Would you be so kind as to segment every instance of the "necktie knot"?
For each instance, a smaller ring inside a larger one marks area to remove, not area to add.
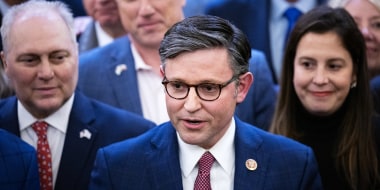
[[[302,14],[302,12],[300,10],[295,7],[290,7],[284,12],[284,16],[288,19],[289,22],[295,23]]]
[[[44,137],[46,137],[47,133],[48,125],[45,121],[38,121],[36,122],[32,125],[33,130],[36,132],[36,133],[39,138]]]
[[[215,160],[212,154],[208,151],[204,153],[198,162],[199,171],[202,173],[210,173],[211,168],[214,161]]]
[[[210,173],[211,168],[215,159],[211,153],[207,151],[207,152],[204,153],[198,162],[198,174],[194,184],[194,190],[211,190]]]

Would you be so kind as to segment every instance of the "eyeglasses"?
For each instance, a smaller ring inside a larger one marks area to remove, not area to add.
[[[203,83],[196,85],[189,85],[185,83],[177,81],[170,81],[166,79],[166,77],[165,76],[162,82],[162,83],[165,87],[167,94],[172,98],[179,100],[185,99],[188,95],[190,90],[190,87],[195,87],[196,94],[197,94],[199,98],[205,101],[213,101],[219,98],[222,89],[238,78],[237,76],[233,76],[231,79],[226,82],[222,84],[207,83]]]

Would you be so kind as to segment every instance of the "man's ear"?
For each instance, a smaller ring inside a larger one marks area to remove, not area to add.
[[[239,84],[237,88],[237,103],[239,103],[243,102],[245,98],[248,93],[250,88],[254,81],[254,77],[252,73],[251,72],[247,72],[239,77]]]
[[[163,78],[165,75],[164,70],[162,65],[160,65],[160,73]]]
[[[1,60],[1,65],[3,69],[4,67],[4,71],[7,67],[7,65],[6,60],[4,54],[4,52],[2,51],[0,52]]]

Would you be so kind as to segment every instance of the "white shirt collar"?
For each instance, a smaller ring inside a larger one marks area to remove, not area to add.
[[[96,38],[97,36],[99,47],[104,46],[110,43],[114,40],[114,38],[105,32],[101,27],[99,23],[100,22],[95,22]]]
[[[235,156],[234,140],[235,134],[235,121],[232,117],[231,123],[229,127],[223,137],[210,149],[208,151],[212,153],[212,154],[216,160],[227,174],[231,176],[231,174],[234,170]],[[180,137],[177,132],[177,137],[179,145],[179,154],[182,172],[185,177],[189,176],[192,170],[195,168],[198,161],[206,150],[198,146],[185,143]]]
[[[152,67],[146,64],[138,52],[136,48],[133,44],[132,42],[131,45],[131,49],[132,53],[135,63],[135,67],[136,71],[147,70],[151,70],[152,68]]]
[[[291,6],[293,6],[300,10],[302,13],[306,13],[307,12],[316,6],[317,6],[317,1],[315,0],[298,0],[297,2],[293,3],[289,3],[284,0],[271,0],[271,18],[276,20],[282,18],[283,16],[283,14],[286,10],[288,8]]]
[[[74,99],[74,93],[57,111],[42,120],[46,121],[49,125],[49,126],[53,127],[59,130],[65,134],[67,129],[69,118],[71,111]],[[29,127],[35,122],[38,120],[34,116],[29,113],[19,100],[18,99],[17,106],[20,130],[21,131]]]

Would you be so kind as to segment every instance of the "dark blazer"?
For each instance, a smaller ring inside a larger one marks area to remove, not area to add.
[[[269,22],[270,16],[271,0],[210,0],[206,5],[205,10],[205,14],[209,14],[221,17],[229,20],[246,34],[249,40],[250,44],[253,49],[257,49],[264,52],[269,61],[270,68],[272,72],[273,81],[277,82],[276,78],[272,64],[272,60],[270,44],[270,39]],[[326,2],[326,0],[317,0],[318,4],[322,4]]]
[[[176,132],[171,123],[165,123],[140,136],[137,138],[125,141],[100,149],[97,154],[94,168],[91,175],[91,180],[90,189],[94,190],[109,189],[107,190],[136,189],[164,190],[173,189],[179,190],[182,189],[182,178],[179,160],[179,149]],[[312,150],[308,147],[285,137],[274,135],[256,128],[235,118],[236,124],[235,143],[235,161],[234,190],[263,189],[268,190],[277,189],[292,190],[301,189],[310,190],[322,188],[317,164],[313,154]],[[245,163],[247,159],[254,159],[257,163],[257,169],[252,171],[247,169]]]
[[[80,34],[79,38],[78,43],[79,52],[81,53],[97,47],[99,46],[99,43],[96,35],[95,22],[92,20],[86,27],[84,31]]]
[[[377,76],[372,79],[371,78],[370,85],[372,94],[374,102],[374,106],[375,110],[379,115],[380,113],[380,76]],[[380,126],[379,127],[380,129]]]
[[[5,190],[40,190],[39,178],[36,153],[34,148],[20,139],[16,136],[0,128],[0,189]]]
[[[86,52],[80,56],[78,88],[88,96],[114,106],[142,115],[141,101],[138,88],[137,77],[135,69],[135,62],[132,54],[128,37],[121,37],[109,45]],[[253,86],[251,88],[248,96],[244,102],[237,107],[237,112],[240,119],[267,130],[274,111],[274,105],[276,98],[276,93],[273,88],[274,83],[270,75],[270,71],[264,55],[260,52],[253,50],[250,62],[250,70],[254,73],[255,79]],[[127,69],[119,74],[115,72],[116,68],[121,65],[125,65]]]
[[[81,93],[76,91],[73,106],[69,117],[69,121],[57,178],[55,185],[55,190],[80,189],[80,190],[87,189],[93,164],[97,150],[106,145],[140,135],[155,125],[151,122],[135,114],[130,113],[90,99],[86,97]],[[11,97],[0,102],[0,126],[20,137],[20,133],[17,112],[17,101],[16,97]],[[80,138],[80,132],[86,129],[92,134],[90,139],[84,138]]]

